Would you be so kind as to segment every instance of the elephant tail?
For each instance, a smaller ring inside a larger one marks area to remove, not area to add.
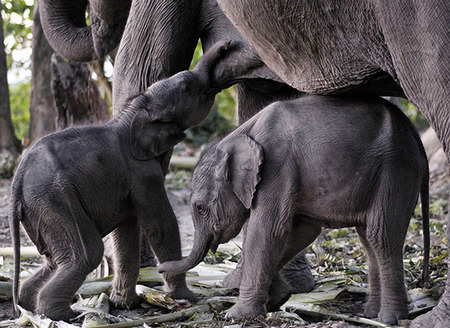
[[[423,224],[423,231],[424,253],[424,260],[423,265],[422,280],[425,287],[429,287],[429,273],[430,251],[430,239],[429,216],[429,172],[428,163],[426,160],[426,168],[422,180],[420,196],[421,195],[422,214]]]
[[[9,221],[12,243],[13,247],[14,265],[13,291],[13,301],[14,305],[13,307],[14,315],[18,316],[19,312],[17,307],[18,303],[19,278],[20,268],[20,228],[19,224],[22,219],[23,208],[21,202],[17,199],[13,195],[10,210],[9,217]]]

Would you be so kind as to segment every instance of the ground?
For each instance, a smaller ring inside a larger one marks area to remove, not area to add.
[[[364,292],[367,287],[366,275],[367,269],[364,253],[353,228],[352,229],[325,230],[315,243],[307,249],[307,255],[318,288],[311,294],[298,294],[289,301],[287,308],[295,311],[300,317],[285,317],[283,311],[281,319],[277,313],[269,319],[238,324],[225,321],[220,311],[232,304],[220,300],[221,308],[198,315],[188,323],[183,320],[173,323],[165,323],[163,327],[227,327],[231,328],[244,327],[331,327],[335,328],[373,325],[375,323],[354,323],[348,319],[361,316],[364,300]],[[445,243],[446,227],[444,217],[448,209],[448,189],[449,179],[443,173],[433,177],[431,197],[431,231],[432,235],[431,288],[425,293],[419,288],[423,257],[422,245],[420,206],[416,209],[416,214],[412,220],[405,247],[405,258],[406,280],[412,299],[423,297],[435,301],[443,293],[447,268],[445,261],[448,252]],[[189,248],[193,240],[193,227],[189,214],[188,204],[189,196],[188,186],[190,172],[183,170],[172,170],[167,178],[168,194],[179,221],[183,247]],[[0,180],[0,248],[11,246],[7,216],[8,212],[10,180]],[[223,262],[217,266],[221,275],[234,265],[240,253],[226,248],[220,248],[217,255],[208,255],[207,263]],[[131,311],[111,311],[111,315],[121,315],[131,319],[171,312],[170,310],[145,304],[144,307]],[[0,291],[0,326],[12,326],[12,301],[7,297],[2,298]],[[8,282],[12,273],[11,266],[12,258],[0,254],[0,284],[4,281]],[[215,293],[221,292],[220,284],[199,283],[195,273],[191,279],[191,287]],[[33,270],[39,262],[39,258],[22,259],[23,267]],[[327,299],[313,303],[304,300],[316,296],[322,297],[327,294]],[[22,235],[21,242],[22,246],[31,245],[26,236]],[[408,326],[409,320],[400,322],[404,326]],[[234,298],[228,293],[223,299]],[[348,315],[344,320],[340,319],[341,314]],[[211,267],[205,264],[202,269]],[[424,305],[418,305],[418,310]],[[417,314],[412,314],[411,319]]]

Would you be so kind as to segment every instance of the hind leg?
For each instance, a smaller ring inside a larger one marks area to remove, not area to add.
[[[47,258],[44,265],[35,273],[21,284],[18,299],[18,305],[32,312],[36,311],[37,302],[37,298],[39,291],[44,284],[51,278],[55,271],[55,265]]]
[[[369,299],[369,308],[366,308],[368,315],[374,315],[377,303],[376,298],[379,298],[379,308],[378,319],[383,322],[389,324],[396,324],[398,320],[406,318],[408,314],[407,303],[407,295],[405,287],[403,261],[403,253],[402,249],[407,229],[407,223],[405,226],[405,220],[400,220],[396,222],[387,222],[388,220],[384,218],[379,218],[375,225],[369,226],[366,232],[366,238],[370,256],[375,257],[376,261],[371,260],[370,264],[376,263],[377,269],[370,269],[369,274],[373,277],[368,279],[376,285],[379,280],[380,288],[375,285],[371,290],[374,294]],[[379,290],[381,292],[378,297]]]
[[[364,311],[364,315],[369,318],[376,318],[380,310],[381,302],[381,285],[379,273],[378,261],[375,253],[367,239],[366,232],[366,226],[357,226],[356,229],[359,236],[360,240],[364,247],[366,251],[368,259],[369,265],[368,282],[369,280],[369,293],[366,302]]]
[[[76,220],[58,220],[58,229],[54,229],[45,235],[46,242],[52,255],[57,267],[50,280],[47,281],[39,292],[37,304],[37,311],[54,320],[68,320],[74,317],[74,313],[70,307],[74,295],[86,277],[86,275],[95,269],[101,261],[103,254],[103,242],[94,224],[88,218],[84,219],[81,215]]]

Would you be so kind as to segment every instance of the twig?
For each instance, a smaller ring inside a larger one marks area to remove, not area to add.
[[[337,313],[333,311],[322,308],[320,305],[298,303],[294,306],[285,307],[287,312],[293,311],[308,314],[308,315],[325,316],[332,319],[342,320],[364,324],[372,326],[383,327],[389,327],[389,325],[384,324],[374,320],[363,318],[356,316]]]

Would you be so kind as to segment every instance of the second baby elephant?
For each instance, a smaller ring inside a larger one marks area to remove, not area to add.
[[[410,219],[420,192],[423,206],[425,257],[424,277],[427,278],[429,242],[428,219],[428,163],[420,138],[412,125],[399,109],[379,97],[346,97],[307,96],[293,101],[276,102],[270,105],[222,140],[213,145],[204,152],[193,174],[191,202],[195,231],[194,247],[189,257],[181,261],[162,263],[160,272],[185,272],[199,263],[210,249],[214,251],[220,243],[226,242],[237,235],[244,224],[248,224],[242,252],[243,259],[239,301],[227,313],[227,318],[242,318],[262,315],[277,308],[287,300],[289,292],[279,273],[281,268],[315,239],[323,227],[337,228],[354,226],[367,252],[369,263],[369,280],[370,290],[365,310],[366,317],[378,317],[383,322],[393,324],[407,316],[407,295],[404,285],[403,254],[402,250]]]
[[[153,84],[145,93],[134,98],[118,117],[103,125],[74,127],[46,136],[38,141],[27,151],[19,165],[12,184],[10,222],[15,257],[14,302],[29,310],[42,313],[55,320],[67,320],[75,315],[70,307],[73,296],[87,275],[99,265],[104,249],[102,238],[111,232],[114,243],[114,277],[111,298],[112,302],[122,307],[136,306],[139,301],[135,288],[139,271],[140,230],[144,232],[160,262],[181,260],[181,248],[177,221],[165,192],[164,179],[173,146],[185,137],[183,130],[199,123],[207,116],[213,104],[216,91],[211,88],[208,73],[228,43],[223,42],[204,55],[194,70],[181,72],[168,79]],[[42,268],[23,283],[19,293],[18,287],[20,250],[19,239],[19,221],[23,225],[29,236],[46,260]],[[172,297],[194,299],[194,294],[186,287],[185,274],[164,274],[167,291]]]

